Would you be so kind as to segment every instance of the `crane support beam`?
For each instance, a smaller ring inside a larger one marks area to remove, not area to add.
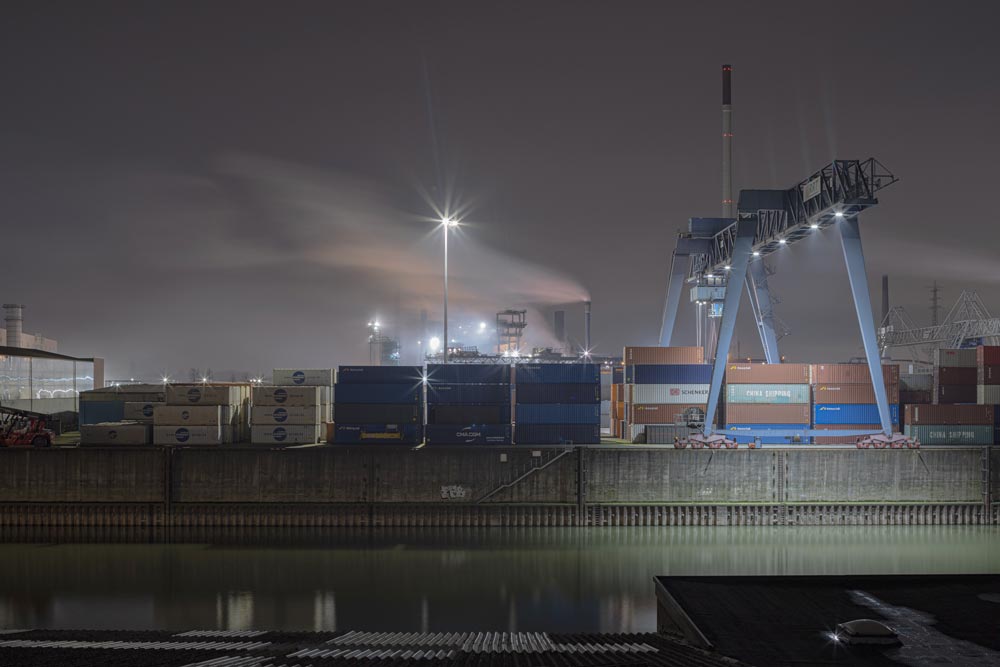
[[[767,281],[767,274],[762,257],[754,257],[750,262],[746,283],[747,289],[761,341],[767,363],[780,363],[781,359],[778,351],[777,340],[774,324],[773,308]]]
[[[881,361],[872,308],[857,215],[842,218],[838,224],[845,261],[867,361],[879,411],[881,425],[885,436],[892,436],[892,425],[887,395],[883,377]]]
[[[667,293],[664,307],[659,340],[660,346],[670,346],[674,327],[682,295],[682,291],[689,269],[691,255],[702,254],[708,249],[708,240],[680,237],[677,241],[677,245],[672,255]]]

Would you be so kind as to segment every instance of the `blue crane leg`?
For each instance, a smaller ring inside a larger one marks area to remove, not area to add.
[[[676,248],[672,256],[668,286],[661,325],[659,341],[660,346],[670,346],[674,327],[680,302],[683,286],[688,272],[689,254],[681,254]]]
[[[780,357],[777,345],[777,340],[773,325],[773,310],[764,263],[762,258],[753,258],[749,265],[749,270],[746,282],[765,356],[767,363],[780,363]]]

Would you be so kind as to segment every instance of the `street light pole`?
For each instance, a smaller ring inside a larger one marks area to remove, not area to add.
[[[442,219],[442,225],[444,229],[444,286],[443,331],[443,363],[447,364],[449,359],[449,348],[450,340],[448,336],[448,243],[449,229],[458,225],[457,220],[446,217]]]

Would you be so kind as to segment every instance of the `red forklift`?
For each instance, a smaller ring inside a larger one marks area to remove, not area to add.
[[[46,414],[0,406],[0,447],[49,447],[53,444],[54,432],[46,427],[51,420],[51,416]]]

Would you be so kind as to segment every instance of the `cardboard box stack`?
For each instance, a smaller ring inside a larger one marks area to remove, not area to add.
[[[762,363],[736,362],[727,364],[725,376],[725,433],[741,444],[748,444],[760,437],[740,434],[752,430],[782,430],[809,429],[811,422],[811,368],[809,364],[791,363],[770,364]],[[761,444],[795,444],[790,436],[760,436]],[[800,442],[808,443],[810,439],[806,438]]]
[[[252,388],[251,428],[251,442],[255,444],[278,445],[292,445],[313,444],[321,440],[324,427],[322,416],[322,386],[257,386]]]

